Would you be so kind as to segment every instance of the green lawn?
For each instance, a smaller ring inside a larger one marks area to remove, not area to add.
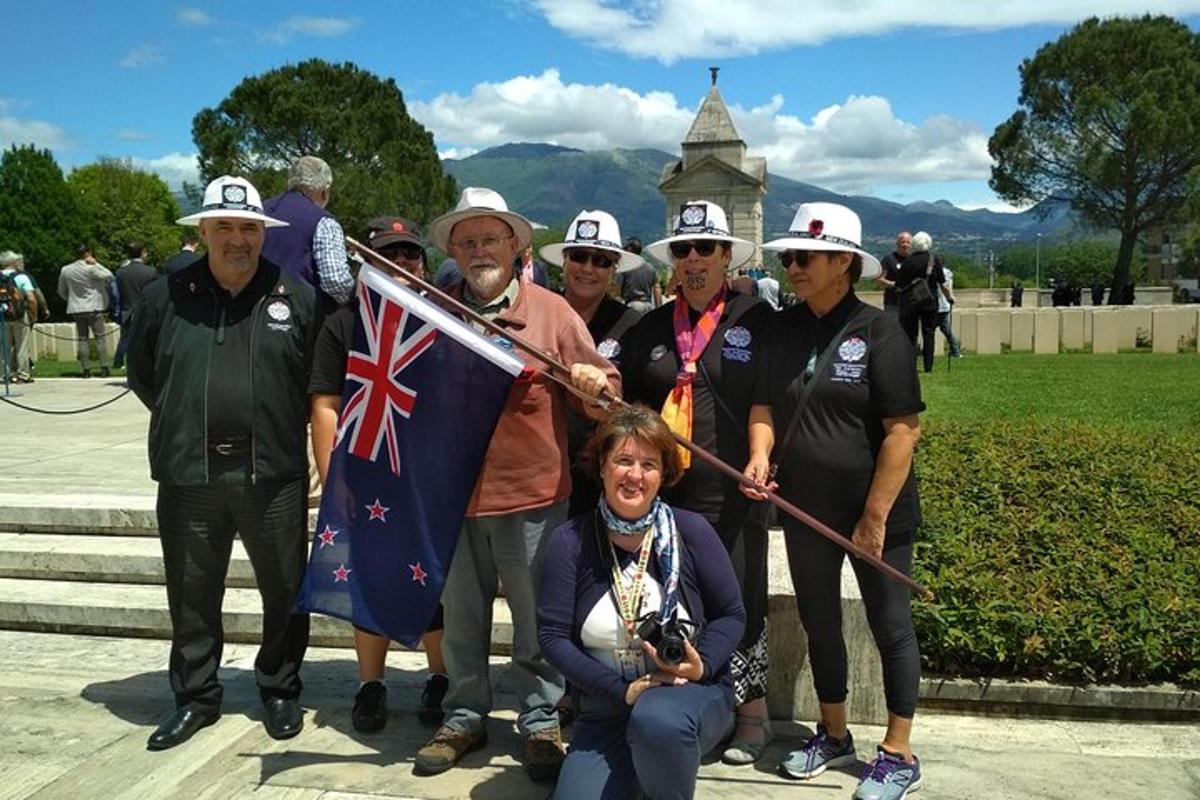
[[[1009,354],[954,359],[948,372],[946,357],[940,357],[932,374],[922,374],[922,393],[928,409],[922,417],[927,424],[992,420],[1074,421],[1146,430],[1175,430],[1200,428],[1200,354],[1169,355],[1146,353],[1095,355],[1082,353],[1055,355]]]
[[[55,359],[45,358],[37,361],[33,373],[34,379],[52,377],[81,377],[82,369],[79,360],[65,361],[59,361]],[[93,360],[91,370],[94,377],[98,376],[100,369],[98,361]],[[113,376],[125,376],[125,368],[111,370]]]

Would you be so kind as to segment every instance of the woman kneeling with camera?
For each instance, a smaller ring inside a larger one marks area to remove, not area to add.
[[[657,412],[643,406],[621,407],[599,426],[584,453],[585,465],[599,477],[604,492],[597,509],[571,519],[553,532],[544,549],[538,611],[539,644],[546,659],[561,671],[575,689],[578,714],[570,748],[553,796],[557,798],[627,798],[640,791],[652,800],[693,797],[700,759],[732,730],[734,703],[729,661],[742,636],[746,616],[731,562],[716,532],[701,515],[670,507],[658,498],[659,489],[678,480],[682,473],[679,453],[672,434]]]

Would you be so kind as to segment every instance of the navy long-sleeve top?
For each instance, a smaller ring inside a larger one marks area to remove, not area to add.
[[[604,699],[625,710],[627,683],[621,674],[590,656],[582,646],[581,629],[588,614],[610,589],[612,573],[601,553],[596,531],[597,513],[589,512],[570,519],[552,533],[544,551],[541,583],[537,606],[538,638],[544,657],[589,698]],[[711,525],[701,515],[673,507],[681,552],[679,592],[692,620],[700,624],[700,632],[694,643],[705,667],[702,682],[722,685],[732,703],[733,686],[728,663],[743,634],[746,616],[735,574],[727,552]],[[638,555],[614,547],[621,568]],[[649,572],[663,583],[655,558],[651,558]]]

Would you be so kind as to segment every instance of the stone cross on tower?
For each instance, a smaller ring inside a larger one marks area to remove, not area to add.
[[[767,166],[764,158],[747,156],[745,143],[738,133],[716,85],[719,67],[710,67],[711,85],[682,144],[682,159],[666,163],[660,176],[659,188],[665,199],[668,232],[682,204],[695,200],[706,200],[717,203],[725,210],[733,235],[761,245],[763,238],[762,199],[767,190]],[[750,265],[761,263],[761,258],[757,257]]]

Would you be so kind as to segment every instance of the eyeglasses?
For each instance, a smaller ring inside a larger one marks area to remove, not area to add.
[[[499,249],[501,243],[513,238],[513,234],[502,236],[486,236],[478,238],[472,238],[464,239],[450,243],[451,245],[468,253],[473,252],[478,248],[484,249],[485,251],[494,252]]]
[[[794,264],[799,267],[805,267],[816,254],[815,251],[801,250],[786,250],[780,252],[778,257],[781,265],[784,269],[788,269]]]
[[[565,256],[570,261],[581,265],[590,262],[596,269],[608,269],[614,267],[617,261],[612,254],[602,251],[574,248],[563,251]]]
[[[673,257],[677,259],[686,258],[693,248],[699,256],[704,257],[710,256],[714,253],[719,242],[716,240],[690,240],[674,242],[670,243],[669,249]]]
[[[407,260],[420,260],[424,252],[420,246],[413,243],[398,243],[386,247],[380,250],[381,254],[390,259],[394,258],[398,256]]]

